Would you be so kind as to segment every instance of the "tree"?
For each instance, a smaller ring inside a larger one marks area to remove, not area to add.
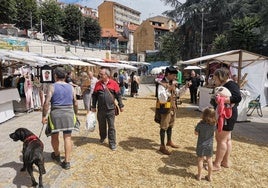
[[[230,48],[228,41],[228,39],[226,35],[224,34],[219,34],[221,35],[217,35],[217,36],[213,42],[212,45],[212,50],[210,50],[214,53],[219,53],[224,51],[228,51]]]
[[[90,17],[86,17],[84,20],[84,31],[82,41],[87,42],[85,43],[89,43],[96,44],[101,38],[101,28],[98,22],[94,19]]]
[[[242,19],[233,19],[230,30],[226,33],[228,33],[228,39],[230,46],[234,49],[244,49],[250,51],[256,52],[258,51],[257,47],[260,42],[260,32],[259,28],[261,24],[260,19],[257,17],[245,17]]]
[[[190,59],[199,56],[201,36],[201,29],[203,32],[203,37],[202,39],[203,43],[204,55],[212,53],[212,46],[213,42],[222,42],[223,38],[215,38],[227,33],[231,29],[233,23],[232,19],[243,19],[246,17],[258,17],[263,25],[261,25],[254,27],[255,37],[247,39],[258,43],[255,47],[255,52],[262,53],[268,53],[268,22],[268,10],[268,5],[267,0],[223,0],[219,1],[211,0],[186,0],[186,2],[182,4],[177,0],[161,0],[164,2],[173,6],[174,10],[164,12],[166,15],[171,17],[177,21],[180,25],[180,30],[178,34],[185,39],[183,46],[181,49],[182,59]],[[262,35],[261,41],[255,41],[256,37],[257,32]],[[234,49],[237,47],[234,42],[227,48]],[[252,45],[247,42],[247,50],[252,49]],[[200,27],[203,20],[203,29]],[[229,36],[225,36],[227,37],[229,42]],[[245,40],[242,44],[245,45]]]
[[[21,29],[25,29],[26,31],[26,35],[28,35],[28,29],[30,29],[32,25],[34,25],[36,24],[38,19],[37,4],[35,0],[16,0],[17,17],[16,26]]]
[[[163,36],[161,37],[160,42],[160,52],[165,59],[169,61],[172,65],[176,64],[179,59],[180,55],[179,53],[180,51],[180,44],[178,39],[178,35],[174,32],[175,33],[167,33]]]
[[[0,4],[0,24],[5,23],[10,23],[8,24],[15,23],[16,19],[17,12],[16,5],[16,1],[14,0],[2,0]]]
[[[51,1],[44,2],[41,6],[39,10],[40,12],[40,17],[42,20],[42,27],[43,31],[42,31],[46,36],[51,38],[52,41],[57,35],[61,35],[63,30],[61,25],[63,17],[63,12],[59,5],[53,0],[49,0]],[[39,26],[39,30],[40,32],[40,28]]]
[[[262,24],[261,25],[260,27],[261,39],[262,42],[259,47],[259,53],[268,56],[268,5],[267,1],[264,1],[258,0],[261,1],[260,4],[261,10],[259,12],[259,16],[261,19]]]
[[[68,4],[64,9],[64,16],[62,24],[63,26],[63,37],[69,41],[73,42],[80,39],[81,35],[82,37],[83,29],[82,31],[83,25],[82,18],[82,14],[78,7],[74,6],[76,5],[72,5]]]

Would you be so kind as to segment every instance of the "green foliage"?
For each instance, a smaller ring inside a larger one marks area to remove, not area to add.
[[[14,0],[1,0],[0,3],[0,24],[5,23],[15,23],[16,19],[17,12],[16,5],[16,1]]]
[[[145,61],[148,62],[162,61],[166,61],[166,59],[162,54],[161,52],[156,52],[152,53],[147,53],[146,56]]]
[[[32,17],[32,22],[33,26],[36,22],[37,24],[38,16],[38,12],[36,0],[16,0],[17,17],[16,26],[21,29],[25,29],[27,30],[31,28],[31,19]]]
[[[176,64],[179,59],[180,46],[179,46],[180,44],[177,37],[179,36],[174,33],[168,33],[163,36],[162,36],[160,40],[161,42],[160,47],[161,45],[160,51],[164,58],[169,61],[172,65]]]
[[[62,33],[62,27],[61,23],[63,18],[63,12],[60,7],[54,0],[43,2],[39,10],[40,12],[40,19],[42,19],[42,28],[43,32],[46,36],[51,38],[53,40],[56,35],[61,35]],[[41,26],[40,28],[39,26],[39,32],[40,30]]]
[[[260,33],[259,28],[261,25],[260,19],[257,17],[245,17],[242,19],[234,19],[232,20],[232,24],[230,30],[226,33],[228,33],[228,40],[231,47],[235,49],[242,49],[246,50],[253,51],[255,52],[259,43],[260,37]]]
[[[69,3],[64,9],[64,16],[62,24],[63,26],[63,37],[69,41],[73,42],[80,39],[80,38],[83,34],[83,29],[82,31],[83,25],[82,18],[82,14],[79,9],[79,8],[74,5],[70,5]]]
[[[222,34],[218,35],[217,36],[213,42],[212,45],[212,50],[210,50],[214,53],[218,53],[226,51],[230,49],[226,35]]]
[[[84,20],[84,31],[82,41],[86,42],[87,43],[96,44],[101,38],[101,28],[99,24],[95,19],[88,17],[87,16]]]
[[[203,19],[203,55],[214,53],[215,51],[226,50],[241,48],[253,51],[264,55],[268,55],[268,4],[267,0],[222,0],[218,1],[212,0],[188,0],[184,3],[180,3],[176,0],[161,0],[164,2],[173,6],[175,10],[167,11],[164,13],[174,19],[181,24],[178,34],[179,38],[183,39],[183,44],[180,49],[181,58],[185,60],[200,56],[201,25]]]

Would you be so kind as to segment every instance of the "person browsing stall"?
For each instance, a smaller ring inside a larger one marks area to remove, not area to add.
[[[107,124],[108,126],[108,136],[109,146],[111,150],[116,150],[116,131],[114,123],[115,119],[115,105],[114,100],[116,99],[121,112],[123,112],[123,109],[124,105],[123,105],[119,86],[117,82],[112,79],[110,79],[110,70],[106,68],[101,68],[99,72],[99,80],[96,84],[92,95],[92,105],[91,109],[92,113],[97,111],[97,118],[99,126],[100,142],[103,143],[107,137]],[[96,109],[97,107],[98,111]]]
[[[191,75],[189,79],[188,78],[189,83],[188,81],[189,84],[190,96],[191,103],[196,104],[197,104],[197,94],[198,88],[200,84],[200,80],[196,75],[195,71],[193,69],[191,72]]]

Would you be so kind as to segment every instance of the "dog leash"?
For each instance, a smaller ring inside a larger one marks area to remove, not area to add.
[[[40,132],[39,137],[40,138],[45,124],[42,124],[42,127]]]

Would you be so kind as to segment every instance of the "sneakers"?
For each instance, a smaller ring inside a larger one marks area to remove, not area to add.
[[[70,169],[70,162],[66,162],[64,161],[61,163],[61,167],[66,170]]]
[[[51,156],[51,158],[58,163],[59,163],[62,168],[66,170],[70,169],[70,162],[64,162],[66,161],[61,162],[60,157],[60,155],[56,156],[54,151],[53,153],[52,151]]]
[[[113,151],[115,151],[117,147],[115,146],[117,145],[110,145],[110,149]]]
[[[60,156],[61,155],[56,156],[54,151],[53,153],[52,151],[51,156],[51,158],[58,163],[61,163]]]

